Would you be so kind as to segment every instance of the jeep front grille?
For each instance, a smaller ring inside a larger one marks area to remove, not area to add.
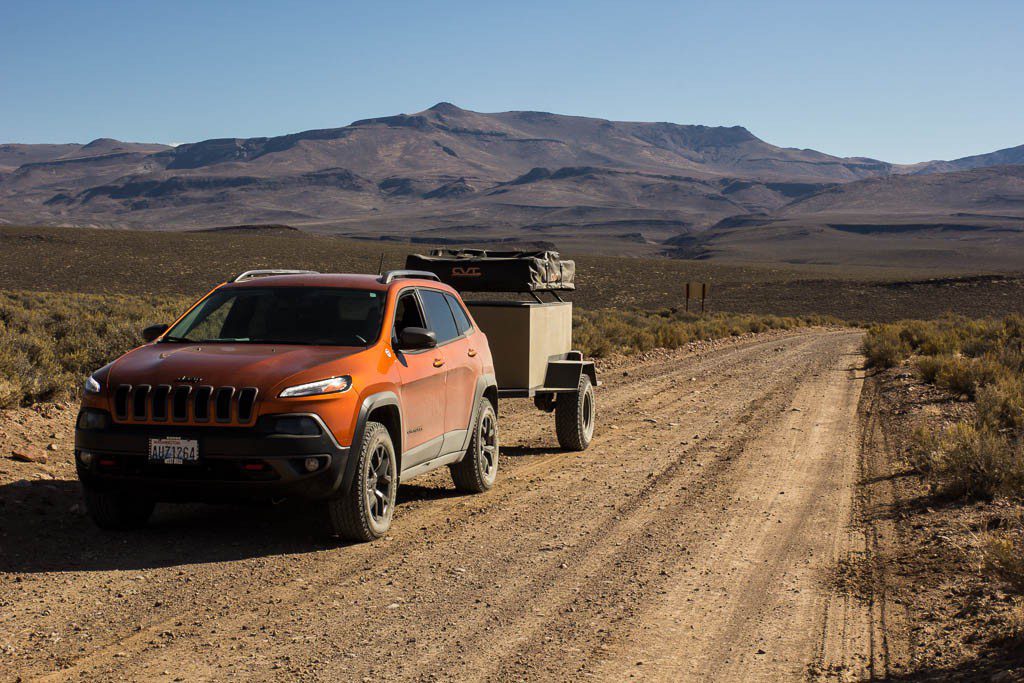
[[[205,385],[201,387],[160,385],[156,387],[141,385],[119,385],[113,393],[115,420],[131,422],[190,422],[203,423],[211,421],[222,424],[248,424],[254,419],[258,388],[246,387],[240,389],[230,386],[214,387]]]

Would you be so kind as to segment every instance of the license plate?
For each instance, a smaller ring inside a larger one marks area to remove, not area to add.
[[[149,439],[149,461],[175,465],[198,463],[199,459],[198,441],[173,437],[154,439]]]

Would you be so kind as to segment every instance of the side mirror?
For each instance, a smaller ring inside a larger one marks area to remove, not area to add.
[[[143,329],[141,334],[143,339],[148,343],[153,341],[165,332],[166,332],[169,326],[165,324],[154,324]]]
[[[437,345],[436,334],[432,331],[418,327],[407,327],[401,331],[399,342],[399,348],[402,350],[420,350],[434,347]]]

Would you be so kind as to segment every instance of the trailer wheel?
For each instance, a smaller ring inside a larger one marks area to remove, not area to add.
[[[563,449],[571,451],[582,451],[588,447],[593,437],[596,411],[593,386],[587,373],[582,373],[579,382],[578,391],[570,393],[562,393],[558,395],[555,409],[556,431],[559,444]]]

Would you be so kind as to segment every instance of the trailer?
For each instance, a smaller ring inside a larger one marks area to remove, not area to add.
[[[563,450],[584,451],[593,439],[596,418],[595,387],[600,386],[593,361],[586,360],[581,352],[572,348],[572,302],[562,300],[558,292],[574,289],[575,264],[552,251],[533,252],[472,250],[433,250],[427,255],[409,255],[406,268],[435,273],[439,279],[459,291],[478,326],[487,336],[493,359],[500,398],[531,398],[538,409],[554,414],[558,441]],[[487,298],[468,298],[465,293],[473,293]]]

